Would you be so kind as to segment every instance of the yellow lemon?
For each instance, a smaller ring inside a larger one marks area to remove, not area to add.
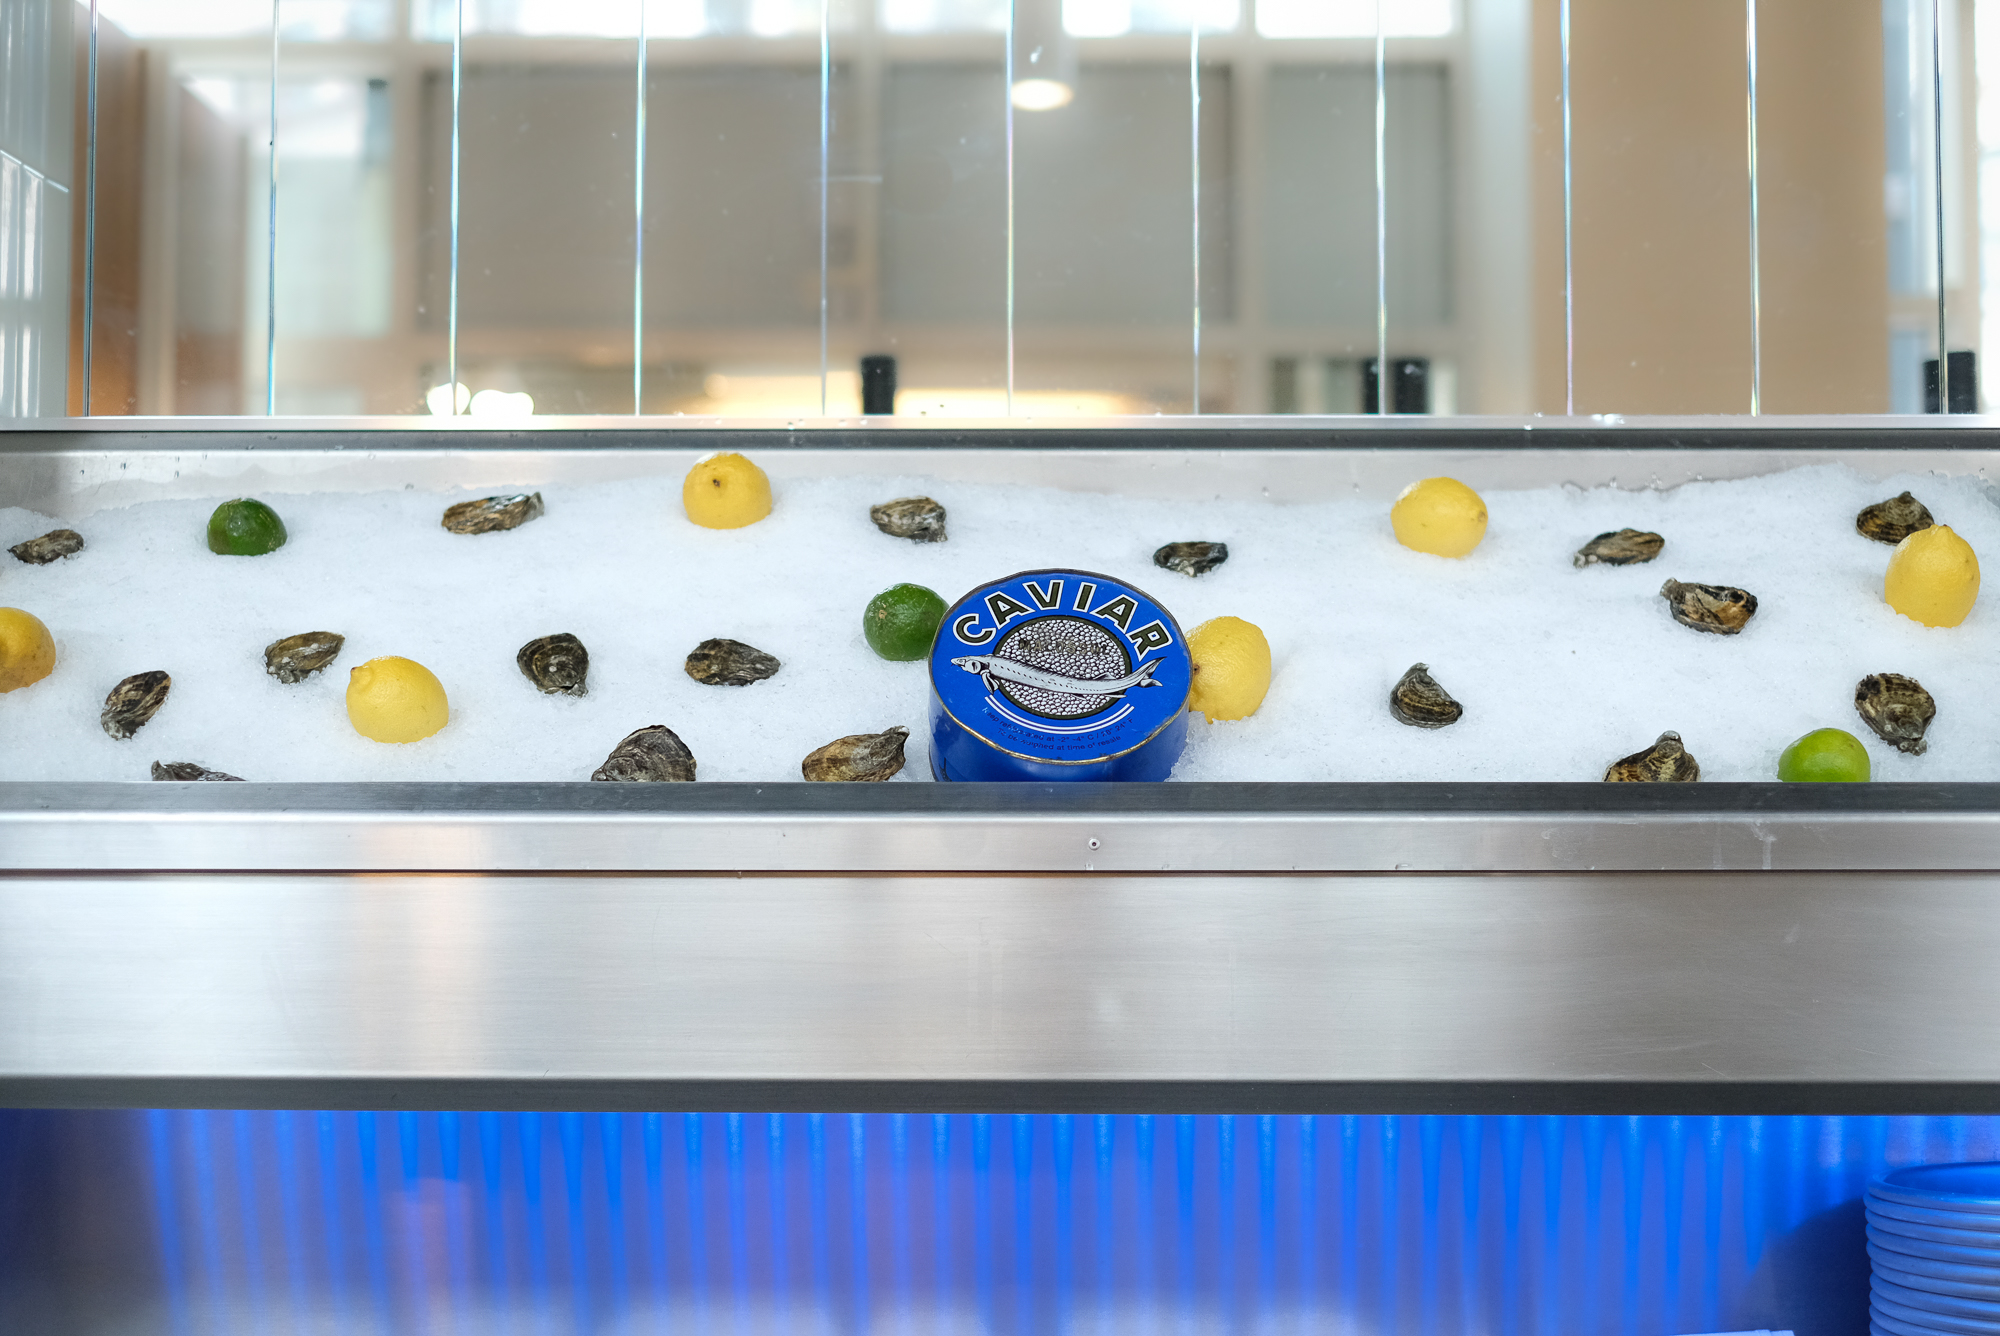
[[[1451,558],[1463,557],[1483,541],[1488,519],[1485,503],[1475,491],[1453,478],[1437,477],[1414,482],[1402,492],[1391,509],[1391,523],[1399,543],[1414,550]]]
[[[56,651],[52,636],[45,625],[31,613],[15,608],[0,608],[0,694],[34,684],[49,675],[56,663]]]
[[[1972,547],[1945,525],[1936,525],[1910,534],[1892,552],[1884,580],[1884,600],[1899,613],[1930,627],[1958,626],[1971,611],[1980,587],[1979,563]]]
[[[357,733],[382,743],[410,743],[430,736],[441,730],[449,720],[448,698],[439,679],[422,665],[406,658],[391,656],[372,659],[352,669],[346,695],[347,711]]]
[[[1264,633],[1255,624],[1227,615],[1204,622],[1189,635],[1187,644],[1194,671],[1188,709],[1204,714],[1209,721],[1245,719],[1259,708],[1269,689],[1272,673],[1271,651]]]
[[[684,507],[689,520],[703,527],[723,529],[743,528],[768,516],[773,506],[769,478],[757,465],[738,453],[717,453],[698,461],[686,476],[683,488]]]

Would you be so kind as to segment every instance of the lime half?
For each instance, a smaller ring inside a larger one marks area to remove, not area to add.
[[[1806,734],[1785,749],[1779,758],[1778,779],[1785,782],[1865,782],[1871,779],[1871,763],[1865,747],[1854,735],[1838,728],[1822,728]]]
[[[885,590],[870,601],[864,613],[863,628],[867,643],[882,658],[894,661],[909,661],[923,658],[928,654],[947,606],[937,593],[920,585],[902,583]]]
[[[286,544],[288,535],[283,521],[271,507],[257,500],[242,498],[221,503],[212,514],[207,529],[207,542],[211,551],[218,554],[254,556],[271,553]]]

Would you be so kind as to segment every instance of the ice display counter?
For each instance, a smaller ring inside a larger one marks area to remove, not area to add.
[[[0,1093],[17,1167],[16,1216],[80,1184],[145,1183],[157,1213],[122,1226],[158,1254],[132,1302],[68,1325],[110,1331],[142,1311],[190,1330],[247,1330],[275,1311],[364,1331],[551,1320],[570,1330],[889,1330],[1121,1330],[1185,1320],[1224,1329],[1697,1331],[1757,1323],[1828,1332],[1784,1297],[1828,1255],[1855,1275],[1845,1202],[1882,1164],[1991,1154],[1999,1102],[2000,769],[1987,780],[1904,777],[1863,785],[1171,781],[1153,785],[474,782],[134,783],[10,777],[0,787]],[[1927,474],[1989,505],[2000,435],[1973,422],[1254,425],[1219,421],[1192,428],[737,430],[382,430],[92,424],[0,434],[0,503],[86,526],[137,503],[476,489],[496,492],[678,478],[697,455],[725,446],[755,454],[778,485],[858,476],[1297,506],[1356,497],[1384,506],[1409,479],[1448,473],[1479,487],[1659,488],[1832,465],[1868,481]],[[77,1314],[51,1244],[22,1252],[6,1302]]]

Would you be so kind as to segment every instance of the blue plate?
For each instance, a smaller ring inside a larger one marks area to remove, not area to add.
[[[1976,1212],[2000,1216],[2000,1161],[1955,1164],[1912,1166],[1896,1170],[1869,1186],[1869,1195],[1911,1206]]]
[[[2000,1286],[2000,1264],[1971,1265],[1906,1253],[1870,1242],[1867,1249],[1871,1260],[1917,1274],[1960,1283]]]
[[[1870,1215],[1867,1226],[1884,1234],[1965,1248],[1992,1250],[2000,1254],[2000,1233],[1989,1231],[1936,1226]]]
[[[1952,1209],[1916,1207],[1889,1200],[1870,1197],[1865,1203],[1868,1216],[1911,1223],[2000,1234],[2000,1215]]]
[[[1919,1262],[1924,1259],[1908,1259],[1892,1253],[1877,1254],[1876,1250],[1870,1249],[1872,1275],[1903,1287],[1940,1295],[1950,1295],[1990,1301],[2000,1306],[2000,1272],[1996,1272],[1992,1281],[1968,1281],[1944,1278],[1898,1266],[1899,1262]]]
[[[1898,1304],[1877,1293],[1871,1295],[1870,1315],[1873,1321],[1893,1331],[1901,1329],[1905,1336],[1936,1336],[1939,1332],[1951,1336],[2000,1336],[2000,1323],[1939,1313]]]
[[[1911,1310],[1978,1320],[1984,1322],[2000,1322],[2000,1301],[1935,1293],[1921,1288],[1910,1288],[1894,1283],[1878,1270],[1871,1276],[1871,1291],[1879,1297]]]
[[[1987,1270],[2000,1266],[2000,1248],[1965,1247],[1882,1232],[1871,1224],[1867,1229],[1868,1242],[1891,1252]]]

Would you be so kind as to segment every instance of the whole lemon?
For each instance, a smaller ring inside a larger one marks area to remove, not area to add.
[[[772,509],[772,495],[768,477],[756,464],[738,453],[718,453],[697,461],[686,476],[683,488],[684,509],[690,521],[705,528],[726,529],[745,527],[767,517]]]
[[[34,615],[17,608],[0,608],[0,694],[34,684],[51,674],[56,662],[56,652],[53,638],[45,625]]]
[[[1464,557],[1483,540],[1488,520],[1486,505],[1475,491],[1453,478],[1437,477],[1414,482],[1402,492],[1391,509],[1391,522],[1398,541],[1413,550],[1451,558]]]
[[[1980,589],[1979,561],[1970,545],[1945,525],[1936,525],[1910,534],[1894,548],[1884,579],[1884,600],[1897,612],[1929,627],[1959,626],[1970,612]]]
[[[439,679],[421,664],[407,658],[390,656],[374,658],[352,669],[346,695],[348,717],[359,734],[382,743],[409,743],[431,736],[444,728],[449,718],[448,698]]]
[[[1272,673],[1271,651],[1264,633],[1253,623],[1227,615],[1200,624],[1187,638],[1193,673],[1188,709],[1204,714],[1209,721],[1245,719],[1259,708],[1269,689]]]

